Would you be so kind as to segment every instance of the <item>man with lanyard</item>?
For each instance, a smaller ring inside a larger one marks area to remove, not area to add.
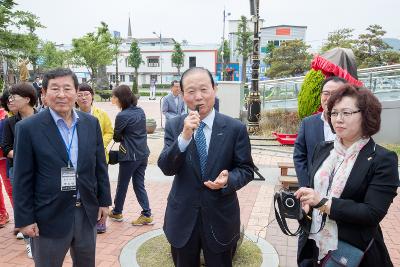
[[[105,222],[108,212],[108,207],[111,203],[111,196],[102,137],[98,120],[92,116],[73,109],[77,97],[78,81],[76,76],[70,69],[54,69],[45,74],[43,81],[43,89],[49,109],[20,122],[16,128],[15,155],[14,161],[15,165],[15,224],[23,234],[32,237],[32,249],[35,266],[62,266],[66,254],[69,248],[74,266],[95,266],[96,232],[96,222]]]

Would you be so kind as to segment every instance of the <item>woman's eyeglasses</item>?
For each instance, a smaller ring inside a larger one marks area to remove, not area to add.
[[[328,114],[331,118],[335,118],[339,117],[340,114],[342,118],[350,118],[353,114],[361,112],[361,110],[353,111],[349,110],[345,110],[343,111],[333,111]]]

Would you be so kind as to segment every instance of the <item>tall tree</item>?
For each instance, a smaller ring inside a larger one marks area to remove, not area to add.
[[[237,51],[238,55],[242,57],[242,65],[241,82],[244,83],[246,82],[246,67],[248,59],[251,54],[253,48],[252,33],[249,29],[247,25],[247,19],[246,17],[242,15],[240,19],[240,21],[238,25],[237,35],[237,37],[238,35],[236,53]]]
[[[348,48],[352,48],[355,42],[356,41],[352,39],[353,35],[354,29],[346,28],[342,28],[329,33],[328,35],[327,42],[322,46],[321,51],[321,52],[325,52],[333,48],[337,47]]]
[[[96,32],[87,33],[87,34],[80,38],[73,39],[72,42],[73,46],[72,53],[74,57],[74,64],[87,67],[88,70],[91,76],[91,80],[96,84],[96,89],[103,89],[106,87],[108,88],[108,81],[106,86],[103,81],[105,77],[98,77],[98,74],[100,67],[105,66],[111,64],[115,56],[115,52],[114,48],[113,39],[109,31],[107,23],[101,22],[101,25],[98,27]]]
[[[381,38],[387,33],[380,25],[374,24],[367,27],[367,33],[359,35],[356,47],[355,54],[357,58],[357,61],[360,67],[372,67],[379,66],[383,65],[384,61],[382,55],[383,52],[391,47],[385,43]]]
[[[218,49],[218,60],[221,64],[221,78],[222,80],[226,80],[226,74],[225,67],[225,63],[230,62],[230,49],[229,42],[228,40],[224,40],[224,41]]]
[[[39,68],[43,71],[59,67],[65,67],[68,65],[69,61],[69,52],[60,50],[56,47],[55,43],[51,42],[45,42],[41,44],[41,48],[39,51],[38,61],[39,63]]]
[[[304,41],[300,40],[294,40],[292,41],[283,42],[279,47],[274,48],[273,52],[271,57],[267,57],[263,60],[271,66],[267,71],[267,75],[271,78],[277,78],[294,76],[304,74],[310,68],[310,64],[312,57],[307,51],[310,46],[306,45]]]
[[[131,44],[129,52],[128,61],[129,66],[133,67],[135,70],[134,82],[132,88],[133,93],[137,95],[138,93],[138,69],[143,62],[144,64],[144,61],[142,59],[140,48],[139,49],[138,43],[135,39]]]
[[[178,75],[180,76],[180,70],[181,68],[184,64],[184,54],[181,47],[181,44],[177,42],[175,42],[174,47],[173,54],[172,52],[171,59],[172,63],[175,64],[176,67],[178,71]]]
[[[122,39],[119,37],[117,37],[115,36],[112,41],[113,45],[113,49],[116,67],[115,78],[116,76],[116,84],[118,87],[119,83],[119,67],[118,60],[119,52],[119,48],[122,42]]]
[[[17,4],[12,0],[0,0],[0,60],[7,62],[9,67],[15,66],[15,60],[20,57],[24,58],[28,57],[36,69],[36,62],[39,40],[35,33],[36,29],[44,26],[39,23],[39,18],[31,13],[25,11],[17,10],[15,8]],[[8,73],[4,73],[6,77]],[[6,78],[4,82],[8,82]]]

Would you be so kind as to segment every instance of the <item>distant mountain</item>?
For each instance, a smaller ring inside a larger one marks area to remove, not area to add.
[[[400,39],[394,38],[383,38],[382,40],[387,44],[392,47],[393,50],[400,51]]]

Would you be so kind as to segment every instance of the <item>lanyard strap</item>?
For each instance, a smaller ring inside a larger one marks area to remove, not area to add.
[[[70,152],[72,145],[73,140],[75,131],[76,129],[76,123],[75,123],[73,128],[72,135],[69,145],[68,146],[66,142],[63,137],[62,139],[63,141],[67,151],[67,157],[68,167],[70,167],[70,162],[72,163],[70,159],[71,159]],[[61,131],[60,134],[62,135]],[[67,135],[68,137],[68,132]]]

